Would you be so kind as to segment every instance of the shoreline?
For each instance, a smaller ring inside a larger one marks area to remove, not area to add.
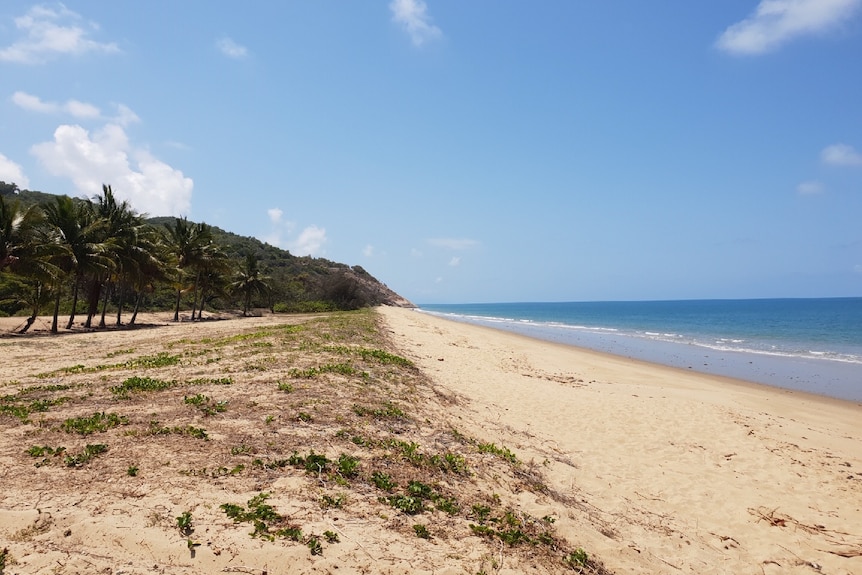
[[[624,333],[603,333],[587,330],[575,330],[531,322],[507,321],[477,316],[466,317],[417,308],[419,312],[448,320],[521,335],[535,339],[635,360],[705,374],[740,380],[773,388],[862,403],[862,386],[859,382],[859,373],[862,367],[854,363],[828,359],[820,359],[733,350],[725,350],[683,342],[676,342],[643,338]]]
[[[847,574],[862,571],[862,531],[858,523],[862,498],[862,404],[650,363],[408,310],[380,308],[395,344],[441,387],[464,398],[469,415],[461,417],[468,432],[512,448],[522,460],[543,466],[551,488],[572,498],[557,525],[591,550],[613,571],[633,573],[677,572],[716,573],[759,571],[766,573],[809,573],[814,565],[826,572]]]

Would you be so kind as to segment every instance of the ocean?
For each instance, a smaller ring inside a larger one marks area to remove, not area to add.
[[[686,300],[676,301],[513,303],[481,304],[424,304],[418,310],[451,319],[511,331],[532,337],[701,372],[732,377],[785,389],[803,391],[853,401],[862,401],[862,298],[823,298],[818,299]]]

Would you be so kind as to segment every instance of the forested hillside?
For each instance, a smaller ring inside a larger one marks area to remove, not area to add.
[[[19,189],[15,185],[0,182],[0,315],[54,315],[52,332],[57,330],[61,318],[70,327],[79,320],[87,327],[99,327],[111,323],[134,323],[137,311],[174,311],[175,319],[200,319],[206,311],[236,309],[248,314],[255,308],[267,308],[275,312],[299,312],[350,309],[376,305],[412,305],[361,268],[318,258],[293,256],[288,251],[208,225],[172,217],[146,218],[115,197],[110,186],[104,186],[101,194],[88,200]]]

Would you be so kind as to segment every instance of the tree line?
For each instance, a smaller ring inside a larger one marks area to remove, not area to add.
[[[118,201],[110,185],[104,185],[101,194],[89,199],[73,199],[67,196],[55,196],[39,204],[25,205],[13,194],[0,194],[0,269],[4,294],[2,303],[30,311],[20,333],[27,332],[44,309],[52,312],[51,332],[58,333],[61,308],[68,307],[67,330],[73,326],[78,315],[83,316],[83,327],[105,327],[110,301],[116,325],[122,325],[124,312],[132,313],[127,324],[134,325],[145,296],[168,288],[175,293],[174,320],[179,322],[182,297],[191,297],[191,320],[200,319],[207,302],[219,297],[241,302],[243,313],[247,314],[255,297],[265,300],[270,293],[269,277],[263,273],[256,254],[248,253],[237,263],[214,238],[213,229],[205,223],[193,223],[184,218],[171,219],[160,227],[151,225],[125,201]]]

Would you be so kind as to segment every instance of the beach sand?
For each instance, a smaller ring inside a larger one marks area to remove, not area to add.
[[[533,546],[508,547],[496,539],[470,535],[470,515],[450,516],[438,510],[411,517],[393,511],[366,479],[374,465],[401,465],[378,448],[358,447],[338,432],[391,434],[426,448],[464,453],[471,468],[468,476],[426,470],[421,478],[458,498],[466,509],[482,496],[527,518],[553,518],[553,531],[573,549],[581,547],[613,573],[862,574],[862,406],[649,364],[442,319],[409,309],[378,308],[388,349],[415,362],[394,376],[373,362],[361,366],[411,419],[379,422],[360,415],[355,406],[371,400],[363,380],[331,374],[315,379],[297,378],[294,369],[345,360],[334,347],[331,358],[312,354],[287,324],[308,322],[310,317],[270,316],[224,321],[170,323],[168,313],[143,316],[150,328],[49,336],[44,317],[34,326],[35,336],[0,338],[0,397],[73,397],[24,423],[0,413],[0,550],[9,549],[6,573],[248,573],[256,575],[290,573],[566,573],[572,569]],[[272,494],[271,503],[307,533],[336,532],[341,538],[316,557],[302,544],[249,538],[250,525],[233,523],[218,507],[226,502],[242,504],[263,490]],[[332,458],[351,449],[362,460],[362,476],[340,486],[328,477],[287,467],[270,470],[252,466],[252,457],[269,461],[311,448]],[[107,390],[133,373],[181,381],[232,376],[232,385],[202,385],[119,399]],[[74,469],[49,456],[39,468],[25,451],[33,445],[66,446],[69,454],[97,441],[110,445],[106,456]],[[81,438],[61,430],[63,418],[91,414],[94,409],[127,414],[130,425]],[[182,363],[147,371],[100,366],[165,352],[182,353]],[[204,442],[182,435],[154,435],[146,431],[154,418],[183,430],[188,425],[206,427],[212,440]],[[228,401],[228,412],[206,417],[183,399],[197,392]],[[521,462],[516,466],[476,450],[479,442],[511,450]],[[176,519],[186,509],[194,515],[195,531],[190,537],[178,532]],[[346,492],[344,508],[321,505],[322,496],[336,497]],[[432,529],[431,540],[418,539],[412,530],[417,521]],[[21,323],[20,317],[0,320],[3,333]],[[290,394],[276,388],[280,381],[293,382]],[[125,473],[132,464],[141,467],[136,477]],[[229,472],[238,461],[247,465],[240,473]],[[48,387],[62,384],[69,389],[49,392]],[[188,549],[186,538],[201,545]]]
[[[511,448],[522,458],[542,462],[552,487],[574,497],[579,504],[565,511],[557,527],[598,555],[609,569],[621,573],[862,573],[862,405],[766,387],[611,356],[447,320],[410,310],[383,308],[384,315],[397,345],[441,386],[467,398],[469,409],[462,415],[465,431]]]

